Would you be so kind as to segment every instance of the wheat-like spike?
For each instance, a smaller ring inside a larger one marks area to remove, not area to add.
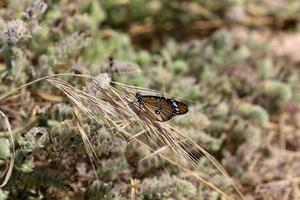
[[[201,181],[210,187],[221,193],[224,196],[228,196],[224,191],[229,185],[235,189],[240,197],[244,198],[226,172],[216,160],[205,150],[178,130],[166,123],[157,123],[147,119],[147,118],[141,120],[134,110],[134,96],[137,91],[131,87],[123,87],[123,84],[119,84],[117,88],[109,87],[105,90],[101,89],[103,96],[107,98],[111,105],[116,111],[117,118],[125,121],[121,124],[126,124],[121,128],[128,129],[127,133],[131,134],[130,138],[141,142],[139,138],[143,131],[145,131],[145,135],[147,139],[147,145],[152,151],[156,152],[163,147],[167,146],[170,153],[159,152],[170,162],[184,170],[190,172],[190,174],[197,177]],[[189,156],[188,152],[182,147],[183,145],[190,146],[194,149],[199,151],[203,157],[206,157],[210,163],[209,165],[222,175],[222,176],[226,178],[228,185],[224,185],[223,189],[219,189],[222,185],[217,186],[219,181],[220,183],[219,177],[215,177],[216,174],[209,172],[207,168],[198,166],[197,164],[197,160]],[[132,129],[127,124],[134,126],[140,127],[140,132],[132,132]],[[129,110],[127,105],[131,105],[131,110]]]

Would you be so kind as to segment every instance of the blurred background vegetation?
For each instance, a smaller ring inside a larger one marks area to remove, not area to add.
[[[279,199],[300,199],[299,181],[300,177],[300,68],[300,0],[224,0],[220,1],[200,0],[189,1],[153,0],[86,0],[64,1],[0,0],[1,53],[0,58],[0,96],[26,83],[47,75],[59,73],[85,74],[93,76],[109,71],[107,61],[111,58],[121,63],[120,68],[110,73],[112,80],[136,86],[163,91],[188,103],[191,111],[187,114],[171,121],[187,132],[189,137],[208,150],[222,165],[233,178],[247,199]],[[9,117],[16,143],[16,155],[13,173],[7,185],[0,189],[0,199],[132,199],[133,190],[136,199],[220,199],[217,193],[207,189],[174,167],[155,156],[140,163],[135,162],[149,155],[149,151],[110,134],[105,126],[88,120],[84,124],[89,131],[92,143],[100,158],[101,166],[97,171],[100,181],[96,179],[78,131],[64,128],[73,117],[71,107],[67,98],[55,88],[40,81],[8,97],[0,99],[0,110]],[[5,127],[0,125],[0,165],[3,170],[11,151],[10,144]],[[85,86],[85,80],[67,76],[68,82],[80,89]]]

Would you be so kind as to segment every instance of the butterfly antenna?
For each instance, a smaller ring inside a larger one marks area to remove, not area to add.
[[[165,65],[167,64],[166,61],[163,61],[162,66],[161,64],[159,68],[160,70],[160,78],[162,81],[163,92],[163,96],[166,97],[165,82],[163,78],[163,75],[164,71],[162,70]]]
[[[163,87],[164,97],[166,97],[166,92],[165,88],[164,79],[162,85],[163,83]]]

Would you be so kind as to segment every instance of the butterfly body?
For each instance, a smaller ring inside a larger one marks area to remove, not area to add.
[[[138,105],[139,114],[142,112],[148,118],[154,121],[161,121],[161,122],[169,120],[173,117],[177,115],[181,115],[187,113],[188,111],[188,106],[185,104],[181,102],[175,100],[159,96],[147,95],[141,95],[140,93],[136,93],[136,98]]]

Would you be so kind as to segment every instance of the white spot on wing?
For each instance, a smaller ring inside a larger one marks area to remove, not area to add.
[[[171,100],[172,104],[175,108],[179,108],[178,107],[177,103],[173,100]]]

